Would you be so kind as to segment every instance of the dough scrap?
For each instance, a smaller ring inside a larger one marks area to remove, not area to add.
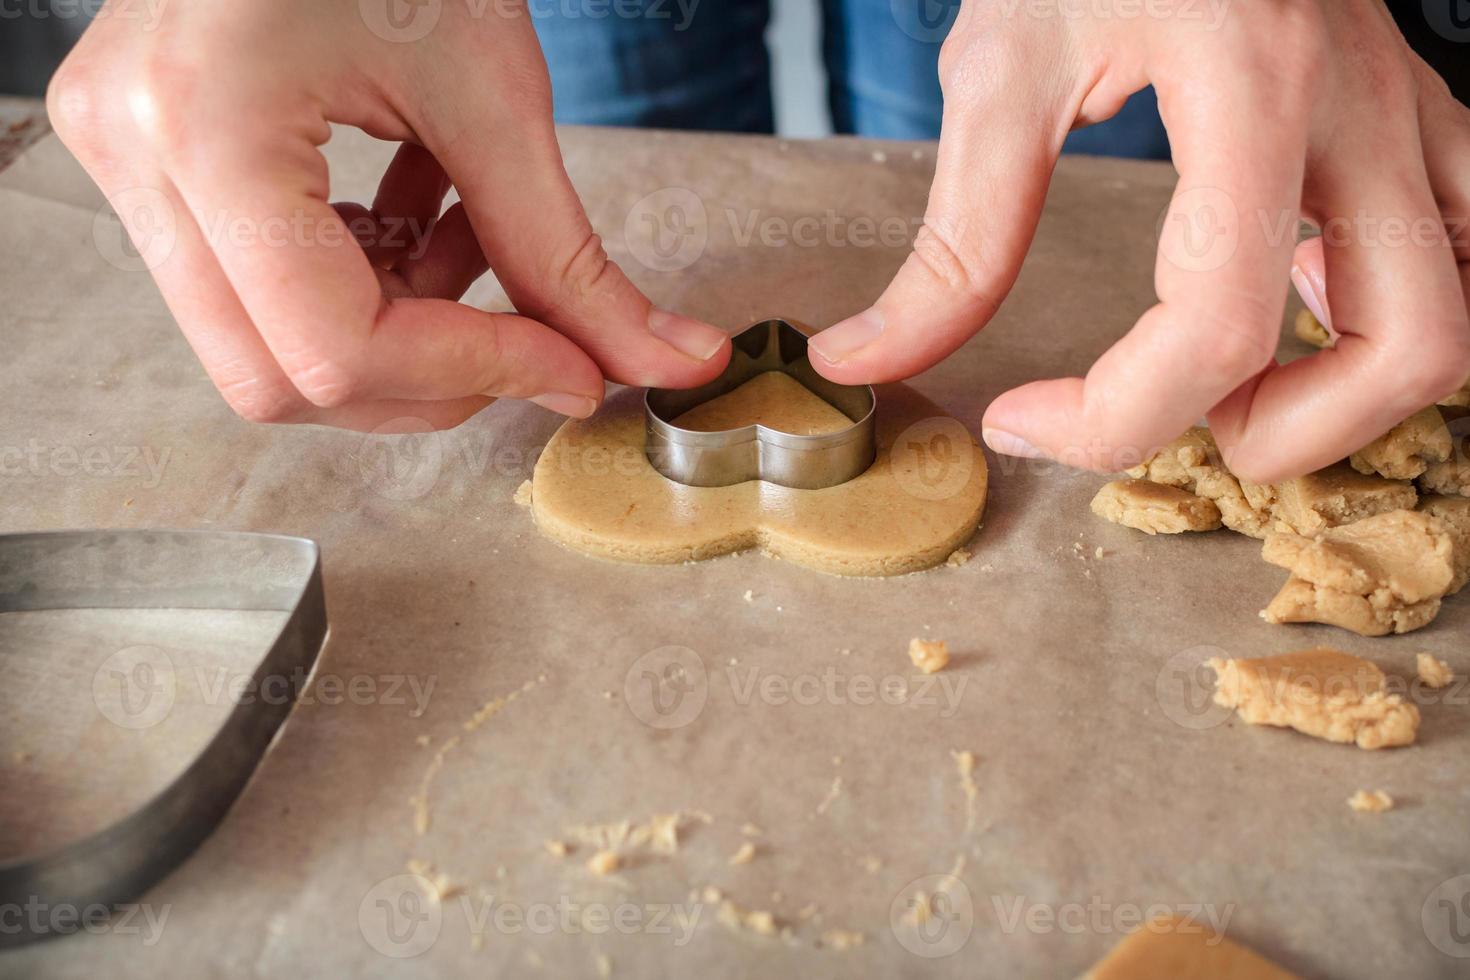
[[[1456,594],[1470,582],[1470,497],[1428,496],[1421,503],[1418,510],[1439,520],[1451,536],[1453,548],[1453,580],[1446,594]]]
[[[1217,934],[1202,924],[1180,917],[1154,919],[1118,943],[1111,952],[1085,974],[1083,980],[1239,980],[1299,980],[1296,976],[1249,949]]]
[[[926,674],[936,673],[948,665],[950,659],[946,641],[928,641],[913,637],[910,642],[908,652],[910,658],[916,667]]]
[[[1212,434],[1207,427],[1194,427],[1156,453],[1143,464],[1126,471],[1129,477],[1179,488],[1212,501],[1219,509],[1224,526],[1253,537],[1264,538],[1271,528],[1270,489],[1240,481],[1227,468]]]
[[[1222,527],[1221,511],[1216,503],[1181,488],[1139,479],[1113,481],[1104,486],[1093,499],[1091,506],[1093,513],[1111,522],[1142,531],[1150,535],[1210,531]]]
[[[984,509],[988,479],[983,453],[959,423],[905,385],[885,385],[878,388],[877,459],[869,470],[846,484],[821,490],[794,490],[757,481],[719,488],[690,488],[665,479],[647,462],[641,391],[630,389],[615,394],[592,419],[567,421],[553,436],[534,468],[532,513],[541,532],[577,551],[612,560],[661,564],[698,560],[760,546],[774,555],[823,572],[853,576],[896,575],[940,565],[975,532]],[[817,398],[798,385],[799,398]]]
[[[1306,735],[1367,749],[1413,744],[1421,717],[1417,707],[1385,691],[1386,679],[1380,668],[1368,661],[1328,647],[1253,659],[1210,658],[1209,664],[1217,674],[1214,703],[1233,709],[1248,724],[1289,727]]]
[[[1413,484],[1360,473],[1348,464],[1339,464],[1275,485],[1272,509],[1275,530],[1310,535],[1391,511],[1413,509],[1419,498]]]
[[[1470,379],[1467,379],[1458,392],[1451,394],[1437,403],[1441,406],[1448,407],[1470,407]]]
[[[1428,493],[1466,497],[1470,497],[1470,445],[1465,452],[1456,454],[1451,460],[1430,464],[1419,479],[1420,488]]]
[[[1350,808],[1357,812],[1382,812],[1392,809],[1395,803],[1392,797],[1386,792],[1382,790],[1369,791],[1360,789],[1347,801]]]
[[[696,406],[673,420],[675,425],[692,431],[707,432],[725,431],[756,424],[798,435],[820,435],[840,431],[851,426],[854,422],[837,408],[811,392],[790,376],[776,371],[768,371],[758,375],[727,394]]]
[[[1449,459],[1453,450],[1451,435],[1443,417],[1436,407],[1431,406],[1416,413],[1350,457],[1351,466],[1362,474],[1374,474],[1391,479],[1408,480],[1421,476],[1431,464],[1442,463]]]
[[[1328,348],[1334,346],[1335,342],[1330,332],[1308,309],[1301,309],[1296,316],[1293,327],[1295,336],[1299,339],[1318,348]]]
[[[1293,575],[1262,615],[1270,623],[1316,622],[1339,626],[1369,637],[1413,631],[1432,621],[1454,579],[1453,540],[1446,526],[1434,516],[1414,511],[1399,510],[1328,530],[1313,537],[1287,533],[1271,534],[1263,549],[1264,560],[1289,570]]]
[[[1416,672],[1421,682],[1427,687],[1433,689],[1440,689],[1447,686],[1454,679],[1453,671],[1446,662],[1427,653],[1421,652],[1416,655]]]

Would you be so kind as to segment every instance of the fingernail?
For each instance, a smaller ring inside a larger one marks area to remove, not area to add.
[[[699,361],[706,361],[715,355],[727,341],[727,335],[719,329],[696,320],[654,307],[649,311],[648,328],[652,334],[682,353]]]
[[[996,429],[984,429],[982,435],[987,446],[997,453],[1008,456],[1031,459],[1050,459],[1051,455],[1036,447],[1023,438],[1012,433]]]
[[[877,309],[871,308],[834,325],[810,338],[808,343],[809,349],[815,351],[824,361],[835,364],[853,355],[876,341],[881,334],[884,326],[883,316]]]
[[[1315,286],[1298,265],[1293,265],[1291,272],[1291,279],[1304,303],[1318,321],[1326,327],[1331,327],[1330,320],[1323,298],[1318,292]]]
[[[593,399],[586,396],[556,392],[552,392],[530,397],[528,400],[548,410],[574,418],[585,418],[596,412],[597,402]]]

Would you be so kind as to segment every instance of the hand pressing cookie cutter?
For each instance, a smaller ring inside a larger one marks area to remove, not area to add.
[[[669,479],[692,487],[720,487],[757,479],[795,489],[821,489],[845,483],[866,471],[876,457],[875,421],[876,401],[872,387],[840,385],[817,374],[807,356],[807,332],[790,321],[772,318],[757,323],[733,337],[731,363],[716,380],[694,389],[649,389],[645,395],[646,453],[654,469]],[[683,429],[673,421],[692,408],[726,394],[768,370],[786,374],[851,419],[852,425],[839,431],[817,435],[796,435],[757,424],[727,431],[707,432]]]

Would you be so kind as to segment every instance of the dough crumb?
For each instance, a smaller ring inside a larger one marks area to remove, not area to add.
[[[717,916],[720,922],[733,931],[743,930],[766,936],[775,935],[778,931],[778,924],[773,914],[765,910],[742,910],[733,902],[727,900],[721,903]]]
[[[1394,800],[1389,794],[1381,790],[1370,791],[1359,789],[1347,802],[1351,809],[1358,812],[1383,812],[1393,808]]]
[[[860,867],[869,874],[875,874],[882,868],[882,861],[878,858],[872,855],[863,857],[859,862]]]
[[[429,886],[430,897],[437,902],[441,902],[461,893],[464,889],[462,885],[451,880],[448,875],[436,870],[432,863],[423,859],[411,858],[406,863],[406,870],[425,879]]]
[[[1447,686],[1453,679],[1453,672],[1446,662],[1436,658],[1430,654],[1421,652],[1417,654],[1416,661],[1417,674],[1421,682],[1427,687],[1434,689],[1439,689]]]
[[[728,860],[728,864],[733,865],[739,865],[751,863],[754,857],[756,852],[754,844],[746,840]]]
[[[833,780],[826,794],[815,810],[815,815],[819,816],[825,814],[828,809],[841,793],[843,781],[841,777],[837,776]]]
[[[597,853],[590,858],[586,865],[589,871],[599,876],[611,874],[619,868],[621,863],[620,857],[615,851],[605,850]]]
[[[759,826],[748,822],[741,826],[741,833],[747,836],[758,837],[764,835],[762,830]]]
[[[1300,340],[1318,348],[1328,348],[1334,346],[1335,341],[1327,329],[1315,316],[1309,309],[1301,309],[1296,316],[1293,327],[1295,336]]]
[[[1217,673],[1214,702],[1232,709],[1248,724],[1291,728],[1306,735],[1369,749],[1413,744],[1421,718],[1417,707],[1386,691],[1386,679],[1380,668],[1368,661],[1328,647],[1253,659],[1211,658],[1207,663]]]
[[[966,804],[966,818],[965,833],[969,834],[974,828],[976,821],[976,806],[978,798],[978,788],[974,779],[974,773],[976,761],[973,753],[969,750],[957,751],[952,749],[950,753],[955,762]]]
[[[860,932],[838,929],[826,930],[821,935],[821,942],[823,946],[838,951],[845,951],[855,947],[862,946],[865,942],[865,935]]]
[[[1103,487],[1094,498],[1091,505],[1093,513],[1108,521],[1142,531],[1150,535],[1210,531],[1222,527],[1221,511],[1215,503],[1183,489],[1140,479],[1131,479],[1111,482]],[[1073,547],[1080,554],[1082,545],[1078,544]]]
[[[1377,475],[1392,479],[1409,480],[1423,475],[1430,465],[1447,461],[1453,452],[1453,440],[1438,408],[1431,406],[1410,417],[1350,457],[1350,465],[1361,473]]]
[[[603,980],[607,980],[613,975],[612,962],[609,956],[605,954],[597,954],[595,963],[598,976]]]
[[[701,897],[704,903],[712,905],[717,905],[724,899],[721,890],[713,886],[706,886],[703,890]]]
[[[513,495],[513,502],[519,506],[529,508],[532,504],[532,498],[533,486],[530,479],[523,481],[517,488]]]
[[[546,851],[551,855],[558,858],[565,858],[571,850],[566,842],[558,840],[547,840],[544,844]]]
[[[910,658],[914,665],[926,674],[933,674],[943,669],[948,665],[950,658],[946,642],[942,640],[929,641],[914,637],[910,642],[908,652]]]
[[[743,600],[748,603],[753,602],[753,590],[747,589],[743,594]]]
[[[969,563],[973,555],[968,549],[960,548],[952,552],[946,560],[946,565],[950,567],[961,567]]]
[[[1262,553],[1267,562],[1287,569],[1292,575],[1262,615],[1271,624],[1313,622],[1339,626],[1368,637],[1408,632],[1427,626],[1439,612],[1442,597],[1449,591],[1455,578],[1453,539],[1444,523],[1427,513],[1403,510],[1381,514],[1310,537],[1280,532],[1269,536]]]
[[[426,747],[431,744],[431,737],[426,734],[421,734],[415,737],[415,744],[420,747]]]
[[[1105,549],[1100,546],[1095,549],[1094,558],[1099,560],[1103,559],[1106,555]]]

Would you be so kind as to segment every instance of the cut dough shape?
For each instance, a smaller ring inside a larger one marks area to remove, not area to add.
[[[1093,499],[1091,506],[1093,513],[1111,522],[1139,530],[1151,535],[1210,531],[1222,527],[1221,513],[1217,504],[1181,488],[1139,479],[1113,481],[1104,486]]]
[[[1296,976],[1249,949],[1219,935],[1202,924],[1181,917],[1156,919],[1126,937],[1084,975],[1083,980],[1299,980]]]
[[[1428,496],[1420,504],[1420,511],[1439,520],[1451,536],[1453,547],[1453,579],[1447,594],[1457,594],[1470,580],[1470,497]]]
[[[1435,517],[1420,512],[1399,510],[1328,530],[1314,537],[1282,533],[1270,535],[1263,549],[1264,560],[1289,570],[1293,575],[1262,615],[1270,623],[1316,622],[1339,626],[1366,636],[1405,633],[1426,625],[1438,614],[1441,599],[1454,582],[1453,541],[1445,525]]]
[[[1252,659],[1210,658],[1209,663],[1217,675],[1214,703],[1231,708],[1248,724],[1287,727],[1310,736],[1369,749],[1413,744],[1421,716],[1416,705],[1405,703],[1399,695],[1386,693],[1386,677],[1374,663],[1328,647],[1304,651]]]
[[[1310,535],[1395,510],[1413,509],[1419,497],[1412,483],[1363,474],[1346,464],[1338,464],[1322,470],[1275,485],[1272,509],[1275,530]]]
[[[1389,479],[1408,480],[1421,476],[1431,464],[1441,463],[1449,459],[1453,450],[1451,435],[1439,410],[1432,406],[1413,415],[1350,457],[1351,466],[1362,474],[1375,474]]]
[[[1308,309],[1303,309],[1298,312],[1294,322],[1294,333],[1297,338],[1317,348],[1328,348],[1334,346],[1335,342],[1330,332]]]
[[[696,406],[673,420],[675,426],[693,431],[712,432],[732,430],[755,424],[798,435],[821,435],[839,431],[853,426],[853,420],[788,375],[777,371],[769,371],[758,375],[727,394]]]
[[[1393,808],[1395,801],[1387,792],[1380,790],[1369,791],[1360,789],[1348,801],[1349,808],[1357,812],[1384,812]]]
[[[895,575],[940,565],[975,532],[985,505],[988,480],[984,454],[961,424],[905,385],[889,385],[878,388],[877,457],[872,467],[846,484],[820,490],[795,490],[757,481],[727,487],[697,488],[684,486],[659,475],[646,460],[642,391],[629,389],[612,396],[595,417],[566,422],[549,441],[534,470],[532,512],[539,528],[550,537],[582,553],[614,560],[658,564],[704,559],[759,546],[777,556],[823,572],[855,576]],[[794,398],[817,397],[799,386]],[[783,403],[772,407],[773,419],[783,415]]]
[[[1416,656],[1416,672],[1421,682],[1427,687],[1433,689],[1439,689],[1448,685],[1453,679],[1453,672],[1447,663],[1427,653],[1420,652]]]
[[[1228,471],[1212,434],[1207,427],[1194,427],[1156,453],[1145,463],[1126,472],[1129,477],[1179,488],[1212,501],[1219,509],[1224,526],[1253,537],[1264,538],[1270,529],[1269,488],[1243,483]]]

